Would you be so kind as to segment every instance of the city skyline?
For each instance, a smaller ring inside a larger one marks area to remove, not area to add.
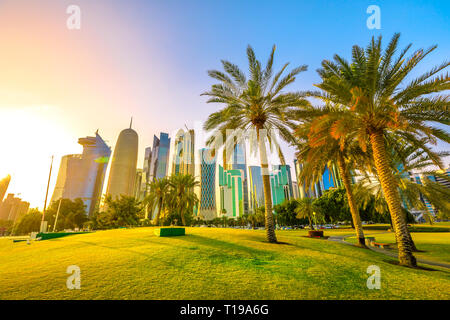
[[[228,10],[232,7],[246,9],[250,4],[236,2],[218,3],[195,1],[189,4],[170,1],[158,3],[135,1],[135,6],[126,6],[116,2],[76,0],[82,11],[81,30],[73,31],[66,29],[66,11],[69,1],[41,1],[37,3],[18,0],[0,3],[0,34],[3,40],[0,46],[0,121],[1,149],[7,151],[7,156],[0,159],[0,177],[12,176],[8,192],[18,194],[33,207],[43,207],[51,156],[55,155],[54,163],[58,164],[64,155],[82,153],[76,139],[98,130],[112,149],[121,129],[127,125],[129,117],[135,116],[135,127],[140,136],[138,166],[144,161],[144,148],[152,145],[153,135],[162,132],[172,133],[185,125],[195,129],[195,122],[202,123],[210,113],[220,108],[206,105],[205,98],[200,96],[212,83],[205,71],[218,67],[221,59],[226,59],[245,67],[245,49],[248,43],[255,47],[258,57],[265,57],[273,44],[277,45],[276,65],[290,61],[292,66],[307,64],[309,68],[290,89],[295,90],[310,90],[318,80],[316,70],[323,59],[330,59],[336,52],[349,58],[351,44],[364,44],[373,36],[382,34],[386,40],[396,31],[402,31],[401,47],[412,41],[414,49],[439,44],[438,48],[416,71],[421,72],[446,59],[450,46],[447,41],[450,29],[448,19],[439,13],[449,9],[449,2],[411,2],[407,4],[381,2],[382,30],[369,30],[365,24],[367,7],[371,1],[362,1],[357,3],[327,4],[322,1],[313,2],[287,1],[275,7],[263,1],[255,10]],[[229,11],[231,21],[240,21],[240,28],[225,28],[225,16]],[[288,163],[292,168],[293,151],[283,146]],[[50,193],[56,182],[57,171],[53,171],[50,189]],[[268,17],[285,14],[285,19],[273,21]],[[439,142],[437,150],[448,150],[448,145]],[[209,40],[213,34],[217,40],[212,44]],[[33,166],[29,166],[29,157],[33,157]],[[207,12],[217,12],[212,17]],[[320,10],[321,15],[312,15]]]

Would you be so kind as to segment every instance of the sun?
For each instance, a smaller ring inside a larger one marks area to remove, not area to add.
[[[59,112],[57,107],[49,106],[36,106],[20,107],[0,106],[0,178],[8,174],[12,177],[8,192],[18,194],[24,200],[30,202],[32,207],[43,207],[45,193],[48,177],[48,170],[50,166],[51,156],[55,155],[52,185],[55,181],[61,155],[80,150],[72,136],[58,121]],[[50,195],[53,190],[51,185]]]

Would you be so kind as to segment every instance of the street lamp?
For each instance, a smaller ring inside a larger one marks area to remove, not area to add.
[[[315,225],[316,225],[316,229],[318,229],[317,224],[316,216],[316,212],[314,211],[313,210],[313,214]]]

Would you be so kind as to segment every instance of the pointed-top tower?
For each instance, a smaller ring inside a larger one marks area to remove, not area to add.
[[[130,127],[121,131],[118,138],[114,151],[112,159],[109,178],[107,188],[107,195],[111,195],[113,199],[117,198],[121,195],[133,196],[138,154],[138,134],[131,128],[132,124],[132,119],[131,117]]]

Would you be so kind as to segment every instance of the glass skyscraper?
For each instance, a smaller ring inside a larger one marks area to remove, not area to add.
[[[246,161],[245,142],[240,142],[235,145],[232,156],[231,169],[237,170],[241,170],[243,174],[243,182],[242,180],[243,188],[243,209],[246,214],[249,210],[249,198],[248,187],[247,170]]]
[[[331,169],[325,166],[324,171],[318,182],[317,182],[311,187],[305,185],[299,181],[299,175],[303,169],[301,163],[299,163],[297,159],[294,159],[295,171],[299,193],[300,198],[306,197],[320,197],[326,191],[332,188],[336,188],[343,185],[342,184],[338,170],[335,165],[331,165]]]
[[[154,136],[153,145],[151,156],[150,165],[150,178],[148,182],[165,177],[168,173],[168,168],[170,145],[170,139],[167,133],[160,133],[160,138]]]
[[[142,176],[141,183],[141,187],[143,191],[143,194],[144,198],[147,194],[148,190],[148,184],[150,181],[150,171],[151,161],[152,151],[151,147],[147,147],[146,149],[145,147],[145,152]]]
[[[199,176],[200,187],[199,198],[200,202],[199,207],[199,214],[202,218],[207,220],[215,218],[217,209],[216,206],[216,194],[215,190],[216,176],[216,156],[212,157],[210,153],[210,149],[204,148],[199,151],[200,155]]]
[[[218,210],[218,216],[226,216],[229,218],[236,218],[244,214],[243,198],[244,200],[243,187],[243,180],[244,174],[242,170],[236,169],[224,170],[224,168],[219,165],[219,184],[218,182],[220,204]]]
[[[100,201],[106,170],[111,153],[111,149],[100,136],[97,131],[94,137],[90,136],[78,139],[78,143],[83,146],[83,154],[67,155],[62,157],[57,179],[51,202],[56,201],[61,198],[74,200],[72,199],[81,198],[86,206],[87,213],[91,215],[97,207]]]
[[[264,201],[264,191],[262,175],[261,167],[257,166],[248,166],[249,172],[249,211],[254,213],[257,208],[263,206],[265,202]]]
[[[194,152],[195,150],[195,139],[194,130],[185,131],[182,129],[180,129],[177,134],[174,140],[174,147],[172,161],[172,165],[171,174],[189,174],[194,176],[194,172],[195,164],[194,166],[195,156]]]
[[[288,176],[290,173],[286,165],[273,165],[273,171],[270,175],[271,190],[272,196],[272,204],[275,205],[280,204],[286,200],[288,200],[292,197],[290,191],[292,188],[292,183],[289,187],[289,182],[293,182]]]

